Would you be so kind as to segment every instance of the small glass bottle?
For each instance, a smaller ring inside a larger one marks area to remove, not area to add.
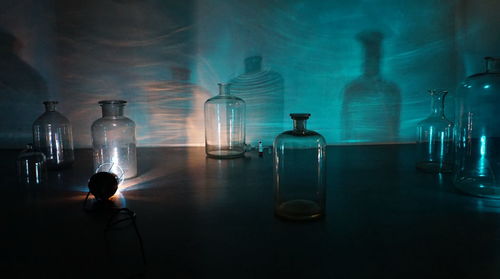
[[[46,156],[41,152],[34,149],[32,144],[27,144],[26,149],[21,152],[17,158],[17,166],[19,183],[23,185],[40,185],[46,182]]]
[[[137,173],[136,144],[135,133],[135,122],[124,116],[123,111],[126,101],[120,100],[107,100],[98,102],[102,108],[102,113],[103,117],[93,122],[91,129],[93,144],[93,152],[94,170],[99,170],[104,164],[109,171],[118,175],[122,173],[124,179],[135,177]]]
[[[35,121],[33,124],[33,132],[34,148],[44,153],[47,161],[47,167],[50,169],[59,169],[71,166],[74,160],[73,142],[72,131],[72,127],[68,119],[56,110],[57,101],[45,101],[44,103],[46,111],[39,117]]]
[[[230,95],[230,84],[219,83],[219,95],[218,95],[207,100],[204,105],[205,115],[205,141],[206,153],[208,157],[219,158],[235,158],[243,156],[245,151],[245,102],[241,99],[235,96]]]
[[[434,173],[450,173],[453,168],[453,130],[454,124],[445,117],[444,113],[445,97],[448,92],[440,90],[429,90],[431,97],[431,113],[428,117],[417,124],[417,148],[416,165],[417,169],[427,172]]]
[[[500,119],[498,115],[500,107],[500,58],[485,57],[485,63],[486,68],[484,72],[475,74],[466,78],[459,88],[457,102],[457,112],[456,119],[458,123],[456,131],[456,149],[457,153],[456,166],[454,170],[454,184],[459,190],[472,195],[500,199],[500,182],[498,178],[500,174]]]
[[[319,218],[324,215],[325,205],[326,171],[326,143],[324,138],[316,132],[312,131],[306,129],[306,122],[310,115],[307,113],[293,113],[289,115],[293,118],[294,129],[289,131],[284,132],[275,138],[273,151],[274,165],[275,201],[275,212],[277,216],[287,219],[296,220],[306,220]]]

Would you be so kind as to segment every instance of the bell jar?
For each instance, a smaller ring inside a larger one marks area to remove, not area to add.
[[[500,182],[496,179],[500,173],[500,119],[497,115],[500,108],[500,58],[485,57],[485,71],[467,77],[460,87],[457,106],[457,114],[458,126],[456,130],[456,167],[454,171],[454,184],[459,190],[472,195],[491,198],[500,198]]]

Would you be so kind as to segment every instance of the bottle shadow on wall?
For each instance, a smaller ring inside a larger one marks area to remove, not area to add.
[[[272,146],[274,138],[283,131],[284,99],[284,78],[278,73],[271,70],[262,68],[262,56],[251,56],[244,59],[245,72],[231,80],[231,93],[239,97],[245,101],[246,105],[246,143],[256,147],[260,139],[262,142],[263,146]]]
[[[345,86],[343,93],[342,116],[342,129],[341,138],[343,143],[385,143],[396,142],[399,136],[401,96],[399,86],[395,83],[384,79],[381,73],[383,56],[382,45],[383,35],[380,31],[363,31],[357,34],[356,38],[361,44],[364,50],[364,60],[362,68],[362,74]]]
[[[186,67],[176,66],[170,68],[172,79],[166,81],[150,82],[147,88],[147,108],[149,111],[149,127],[154,127],[145,139],[155,144],[182,145],[186,144],[188,140],[187,122],[192,110],[193,102],[193,88],[195,85],[190,82],[191,71]]]
[[[41,75],[31,66],[20,57],[22,46],[22,42],[14,35],[10,32],[0,27],[0,61],[2,61],[2,67],[0,67],[0,109],[2,114],[0,118],[0,145],[3,147],[20,147],[29,142],[32,142],[32,131],[31,126],[33,122],[37,117],[40,111],[41,104],[48,96],[47,84]]]

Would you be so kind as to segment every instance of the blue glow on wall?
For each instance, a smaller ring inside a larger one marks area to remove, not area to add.
[[[251,114],[248,118],[248,142],[254,145],[259,138],[268,146],[276,133],[291,128],[288,113],[293,112],[310,112],[309,127],[323,134],[330,144],[414,142],[416,123],[428,115],[428,89],[441,88],[450,90],[446,114],[453,118],[453,97],[460,80],[467,75],[482,71],[482,57],[499,55],[500,38],[488,35],[500,26],[500,20],[495,13],[500,7],[499,1],[377,0],[332,1],[264,0],[225,1],[219,0],[187,1],[139,0],[80,1],[72,0],[37,1],[33,0],[3,1],[0,5],[0,92],[2,115],[0,122],[0,147],[20,147],[31,140],[31,123],[43,110],[42,101],[50,98],[60,100],[60,110],[73,122],[76,147],[90,147],[90,124],[100,116],[98,100],[114,98],[127,100],[126,114],[136,122],[139,146],[176,145],[204,145],[203,102],[217,93],[216,83],[231,81],[236,83],[234,92],[248,99]]]

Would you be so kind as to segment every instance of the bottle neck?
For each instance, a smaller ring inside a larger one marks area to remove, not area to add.
[[[103,104],[101,105],[102,109],[102,113],[103,117],[119,117],[123,116],[124,105],[122,104]]]
[[[485,57],[486,68],[486,72],[489,73],[500,73],[500,59],[498,58],[487,57],[486,59]]]
[[[306,120],[304,119],[294,119],[293,122],[294,128],[294,132],[299,132],[304,133],[302,132],[306,131]]]
[[[54,102],[44,102],[46,112],[52,112],[56,111],[56,104],[58,103]]]
[[[447,94],[439,93],[432,93],[431,98],[431,115],[437,117],[444,117],[444,113],[445,95]]]
[[[262,58],[259,56],[253,56],[245,59],[245,73],[247,74],[261,71],[262,67]]]
[[[218,84],[219,88],[219,95],[221,95],[225,96],[230,95],[230,85],[225,83],[220,83]]]
[[[365,43],[364,45],[365,51],[364,56],[363,72],[364,76],[372,77],[374,76],[378,76],[380,73],[381,48],[380,44],[371,44]]]

